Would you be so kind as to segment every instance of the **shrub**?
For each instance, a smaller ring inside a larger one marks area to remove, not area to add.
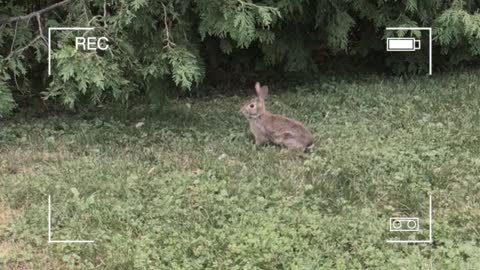
[[[163,91],[166,87],[152,87],[152,81],[176,85],[177,89],[191,90],[203,82],[208,71],[226,68],[228,74],[255,69],[260,71],[274,68],[280,72],[299,72],[314,71],[330,62],[337,64],[330,55],[348,57],[352,63],[373,63],[398,73],[415,73],[426,69],[426,55],[421,53],[399,54],[385,54],[383,40],[390,35],[405,35],[405,32],[383,31],[388,26],[434,26],[435,55],[444,54],[437,66],[451,67],[466,62],[472,62],[479,53],[480,20],[477,11],[480,5],[477,1],[411,0],[381,2],[368,0],[313,1],[309,0],[265,1],[235,0],[224,1],[192,0],[97,0],[81,1],[65,0],[53,4],[49,1],[36,2],[0,0],[2,14],[9,16],[0,18],[0,53],[0,73],[2,82],[2,104],[11,104],[11,91],[28,97],[43,93],[43,97],[60,101],[72,109],[78,101],[102,102],[106,97],[125,102],[134,91],[147,92]],[[47,44],[46,29],[53,26],[95,26],[95,31],[81,34],[108,37],[112,49],[106,52],[82,52],[73,50],[74,37],[72,33],[56,31],[52,37],[53,55],[53,77],[45,79]],[[413,35],[427,41],[420,31],[413,31]],[[31,86],[40,76],[41,87]],[[4,111],[12,110],[12,105],[3,105]]]

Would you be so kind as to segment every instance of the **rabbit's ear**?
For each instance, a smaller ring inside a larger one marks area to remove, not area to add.
[[[268,92],[268,87],[266,86],[261,87],[259,82],[256,82],[255,87],[256,92],[258,97],[263,99],[267,96]]]
[[[259,82],[256,82],[255,87],[256,92],[258,96],[260,96],[261,88],[261,86]]]
[[[262,98],[266,99],[265,98],[267,97],[268,93],[268,86],[262,86],[261,91],[262,89],[261,94],[262,92]]]

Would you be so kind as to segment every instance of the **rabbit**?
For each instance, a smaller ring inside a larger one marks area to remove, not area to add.
[[[300,149],[305,151],[311,149],[314,145],[312,133],[301,123],[298,121],[284,116],[272,114],[266,110],[265,103],[265,99],[268,94],[268,86],[261,86],[259,82],[256,82],[255,87],[257,96],[246,102],[242,106],[240,111],[247,119],[249,123],[249,127],[255,138],[255,145],[261,145],[271,143],[287,147],[289,149]]]

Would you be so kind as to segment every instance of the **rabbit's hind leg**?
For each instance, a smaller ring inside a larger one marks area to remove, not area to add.
[[[301,143],[301,142],[294,138],[288,138],[283,141],[283,144],[289,149],[299,149],[304,150],[305,148],[304,144]]]

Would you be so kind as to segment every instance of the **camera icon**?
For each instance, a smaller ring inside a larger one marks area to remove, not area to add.
[[[390,231],[393,232],[407,232],[418,231],[420,230],[419,223],[419,218],[413,217],[398,217],[394,218],[390,218]]]

